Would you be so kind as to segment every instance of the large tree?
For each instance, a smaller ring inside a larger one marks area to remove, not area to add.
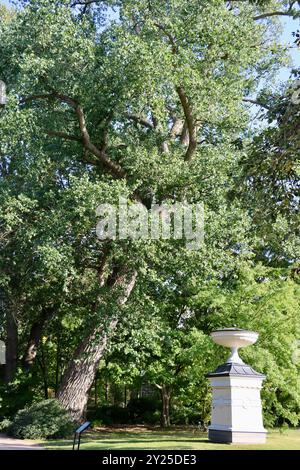
[[[245,230],[249,221],[237,202],[233,205],[227,197],[232,185],[240,150],[237,141],[248,122],[243,100],[258,83],[261,75],[271,72],[283,53],[273,23],[279,14],[297,15],[297,2],[233,2],[197,0],[92,2],[28,0],[8,24],[2,21],[0,73],[8,85],[8,106],[1,118],[2,195],[4,202],[5,247],[3,284],[7,301],[11,306],[15,291],[22,297],[18,304],[26,318],[31,318],[32,307],[40,298],[40,306],[32,321],[27,321],[29,334],[27,353],[36,348],[48,315],[58,314],[63,302],[85,303],[82,337],[66,370],[57,395],[62,404],[79,420],[82,416],[98,364],[134,288],[149,272],[158,271],[157,283],[172,283],[169,267],[184,259],[183,276],[188,278],[191,267],[201,263],[202,270],[212,273],[217,267],[224,272],[224,263],[243,255],[242,245],[246,249]],[[170,201],[204,202],[206,206],[207,242],[198,253],[187,250],[183,241],[148,242],[120,240],[99,243],[95,235],[95,208],[101,203],[116,203],[120,195],[131,201],[141,201],[148,209],[153,201]],[[79,292],[89,293],[80,299]]]

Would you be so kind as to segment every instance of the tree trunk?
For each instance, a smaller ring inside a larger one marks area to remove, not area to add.
[[[98,401],[98,376],[97,371],[95,375],[94,388],[94,401],[95,407],[97,407]]]
[[[43,345],[41,348],[41,357],[39,361],[40,366],[42,374],[43,379],[44,391],[44,398],[47,399],[49,398],[48,389],[48,385],[47,368],[45,358]]]
[[[56,359],[55,378],[55,395],[56,397],[59,383],[59,378],[61,366],[61,360],[60,341],[60,336],[59,332],[57,337],[56,354]]]
[[[160,389],[161,393],[162,404],[161,421],[161,427],[169,427],[170,425],[170,405],[171,391],[171,387],[166,385],[162,385]]]
[[[127,404],[127,388],[125,384],[124,389],[124,405],[126,408]]]
[[[95,377],[99,362],[106,350],[107,344],[118,323],[118,317],[117,315],[108,321],[106,328],[102,325],[95,328],[79,345],[76,350],[72,360],[63,377],[62,382],[58,390],[57,397],[63,407],[69,411],[75,421],[79,421],[83,418],[88,400],[88,393],[91,387]],[[131,276],[119,274],[114,280],[113,287],[122,287],[122,293],[116,302],[120,307],[126,302],[135,284],[137,274],[135,271]]]
[[[6,314],[6,354],[5,377],[5,382],[10,383],[14,378],[17,367],[18,347],[18,331],[16,319],[14,314],[12,310],[8,307]]]
[[[107,380],[106,379],[105,386],[105,399],[106,403],[108,403],[109,395],[109,384]]]
[[[22,364],[25,370],[29,370],[31,367],[36,357],[38,348],[44,327],[46,322],[51,316],[55,309],[52,308],[44,308],[38,321],[34,322],[31,328],[27,345],[25,352],[22,359]]]

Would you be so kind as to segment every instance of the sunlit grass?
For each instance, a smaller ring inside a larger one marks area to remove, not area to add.
[[[254,445],[230,444],[214,444],[209,442],[206,433],[202,433],[195,429],[172,429],[168,430],[150,429],[143,427],[137,427],[114,430],[109,428],[96,430],[83,434],[80,448],[83,450],[116,450],[120,449],[127,450],[211,450],[232,450],[236,449],[243,450],[253,449],[270,450],[300,450],[300,429],[289,429],[284,431],[272,430],[269,432],[266,444]],[[50,441],[44,442],[45,447],[49,449],[62,450],[72,449],[73,440],[61,440],[57,441]]]

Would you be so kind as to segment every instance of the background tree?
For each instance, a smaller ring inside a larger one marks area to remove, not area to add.
[[[265,89],[257,99],[257,103],[264,108],[262,116],[268,123],[261,132],[256,134],[250,144],[249,150],[241,162],[243,170],[242,178],[243,186],[242,193],[252,218],[253,224],[252,236],[258,233],[257,246],[257,257],[274,266],[286,266],[295,263],[296,267],[299,259],[299,157],[300,143],[300,121],[298,96],[299,92],[299,71],[294,70],[292,80],[283,89],[272,94]]]

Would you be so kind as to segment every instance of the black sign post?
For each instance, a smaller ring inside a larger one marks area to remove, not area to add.
[[[77,450],[79,450],[80,446],[81,434],[88,429],[91,425],[91,423],[89,422],[85,422],[79,427],[75,430],[73,444],[73,450],[75,450],[76,442],[77,439]]]

